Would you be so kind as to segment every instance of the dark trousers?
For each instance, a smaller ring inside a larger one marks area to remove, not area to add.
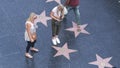
[[[26,53],[28,53],[30,49],[30,47],[34,47],[34,46],[36,42],[36,39],[34,42],[28,41],[27,42]]]
[[[61,22],[55,21],[57,20],[52,19],[52,34],[53,38],[54,36],[59,34],[61,25]]]

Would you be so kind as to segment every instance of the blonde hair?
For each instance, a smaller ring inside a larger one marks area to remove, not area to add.
[[[57,7],[57,15],[59,11],[63,14],[64,14],[64,6],[61,4],[60,3]]]
[[[59,8],[63,10],[64,8],[65,7],[61,4],[59,4],[58,7]]]
[[[27,21],[33,21],[33,20],[36,15],[34,12],[31,12],[29,18],[28,17]]]

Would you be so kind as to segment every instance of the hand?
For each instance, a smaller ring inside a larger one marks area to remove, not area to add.
[[[62,20],[58,19],[56,20],[59,22]]]
[[[34,40],[32,39],[29,41],[34,42]]]
[[[33,36],[32,34],[32,39],[34,39],[35,41],[36,37],[36,34],[34,34]]]

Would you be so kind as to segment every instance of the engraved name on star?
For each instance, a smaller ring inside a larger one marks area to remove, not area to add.
[[[89,63],[90,64],[99,66],[97,67],[99,68],[103,68],[108,67],[112,68],[113,67],[109,62],[112,58],[113,57],[106,58],[104,59],[100,57],[100,56],[96,54],[96,56],[97,60]]]
[[[44,11],[39,15],[37,15],[37,20],[36,18],[35,22],[39,22],[46,26],[47,28],[48,24],[47,26],[47,21],[51,19],[51,17],[46,16],[46,12]]]
[[[56,51],[57,49],[57,53],[53,56],[55,57],[63,55],[65,57],[69,60],[70,60],[70,58],[69,54],[77,51],[78,50],[68,49],[68,46],[66,42],[63,46],[64,47],[60,47],[52,46]]]
[[[48,0],[45,2],[53,2],[54,1],[58,3],[59,4],[61,4],[61,0]]]
[[[88,24],[79,25],[80,28],[78,28],[77,24],[74,22],[72,22],[73,26],[74,27],[68,28],[65,30],[74,32],[75,37],[77,37],[80,33],[89,34],[91,34],[84,29],[86,28]],[[77,30],[80,29],[80,31]]]

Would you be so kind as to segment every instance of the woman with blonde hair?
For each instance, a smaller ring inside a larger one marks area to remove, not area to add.
[[[25,24],[26,27],[25,32],[25,41],[27,41],[27,44],[25,56],[29,58],[33,58],[33,56],[29,54],[29,50],[33,51],[38,52],[38,49],[34,48],[34,46],[36,42],[37,36],[36,32],[36,28],[35,24],[36,26],[35,22],[34,22],[37,17],[38,16],[34,13],[31,13]]]
[[[58,37],[59,31],[60,31],[61,21],[62,21],[64,17],[67,12],[66,13],[67,9],[62,5],[57,5],[59,6],[54,7],[51,12],[50,15],[52,19],[52,43],[55,45],[57,45],[57,42],[59,45],[60,41]]]

